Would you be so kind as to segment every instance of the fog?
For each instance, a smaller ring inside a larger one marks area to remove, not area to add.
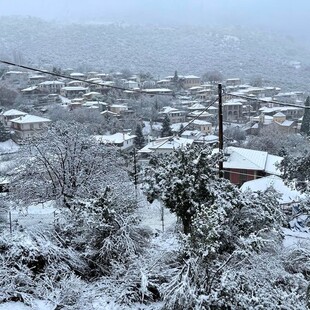
[[[310,24],[308,16],[310,5],[310,0],[254,0],[90,0],[86,1],[76,0],[63,0],[59,1],[51,0],[0,0],[0,15],[6,16],[11,15],[33,16],[45,19],[69,22],[119,22],[135,24],[178,25],[182,24],[200,26],[239,26],[272,31],[293,37],[310,39],[308,31]]]

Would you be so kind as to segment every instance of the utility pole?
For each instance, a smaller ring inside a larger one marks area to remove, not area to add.
[[[133,151],[134,167],[134,178],[135,192],[136,200],[137,198],[137,182],[138,184],[137,180],[138,182],[137,177],[137,167],[136,152],[136,148],[134,147]]]
[[[223,153],[223,118],[222,99],[222,84],[218,84],[218,117],[219,135],[219,152]],[[219,176],[222,177],[223,163],[223,162],[221,159],[219,162]]]

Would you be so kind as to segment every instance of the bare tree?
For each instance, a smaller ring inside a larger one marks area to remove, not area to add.
[[[60,206],[71,207],[71,202],[75,200],[96,197],[108,186],[112,188],[119,187],[118,182],[121,178],[125,184],[128,179],[127,174],[119,167],[120,163],[117,161],[119,157],[112,149],[108,149],[93,139],[87,132],[85,127],[78,123],[74,122],[71,123],[57,122],[44,134],[30,141],[26,144],[22,153],[22,161],[17,173],[11,184],[10,192],[13,199],[25,204],[33,202],[45,202],[51,200],[55,200],[59,202]]]

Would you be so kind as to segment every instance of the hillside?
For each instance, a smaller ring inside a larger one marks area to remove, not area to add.
[[[63,24],[48,22],[36,18],[6,17],[0,17],[1,36],[0,41],[0,55],[2,59],[18,61],[38,66],[54,65],[64,67],[72,67],[78,70],[101,70],[105,71],[127,69],[135,72],[148,71],[154,75],[162,77],[177,70],[183,74],[194,74],[201,75],[207,71],[218,70],[226,77],[240,76],[246,80],[260,76],[266,80],[287,90],[292,89],[308,91],[310,83],[310,65],[308,57],[309,51],[300,44],[289,38],[240,28],[222,29],[210,29],[194,27],[163,28],[152,26],[141,26],[109,24]],[[301,67],[296,69],[293,62],[301,62]]]

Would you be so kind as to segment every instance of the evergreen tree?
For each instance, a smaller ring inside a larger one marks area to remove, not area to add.
[[[9,131],[5,128],[2,122],[0,122],[0,142],[4,142],[10,139],[10,135]]]
[[[305,135],[308,136],[310,135],[310,97],[308,96],[306,100],[305,105],[306,109],[304,110],[304,114],[303,119],[301,125],[300,132]]]
[[[171,136],[173,135],[172,130],[170,124],[170,120],[168,115],[166,114],[165,118],[164,118],[162,126],[161,137],[166,137]]]
[[[136,128],[135,134],[136,136],[134,140],[135,147],[138,149],[144,148],[143,147],[145,144],[145,140],[142,132],[142,128],[140,124],[138,124]]]
[[[212,170],[216,168],[217,161],[211,156],[211,150],[206,151],[197,146],[182,149],[176,150],[173,154],[166,156],[154,156],[150,161],[150,167],[147,169],[144,181],[145,183],[145,191],[150,202],[155,199],[160,199],[168,209],[176,214],[182,221],[184,232],[186,234],[190,233],[192,224],[192,219],[195,214],[203,204],[213,202],[216,196],[215,190],[210,188],[209,184],[214,182],[218,175]],[[223,186],[219,192],[225,188],[228,190],[232,185],[226,180],[222,179]]]

